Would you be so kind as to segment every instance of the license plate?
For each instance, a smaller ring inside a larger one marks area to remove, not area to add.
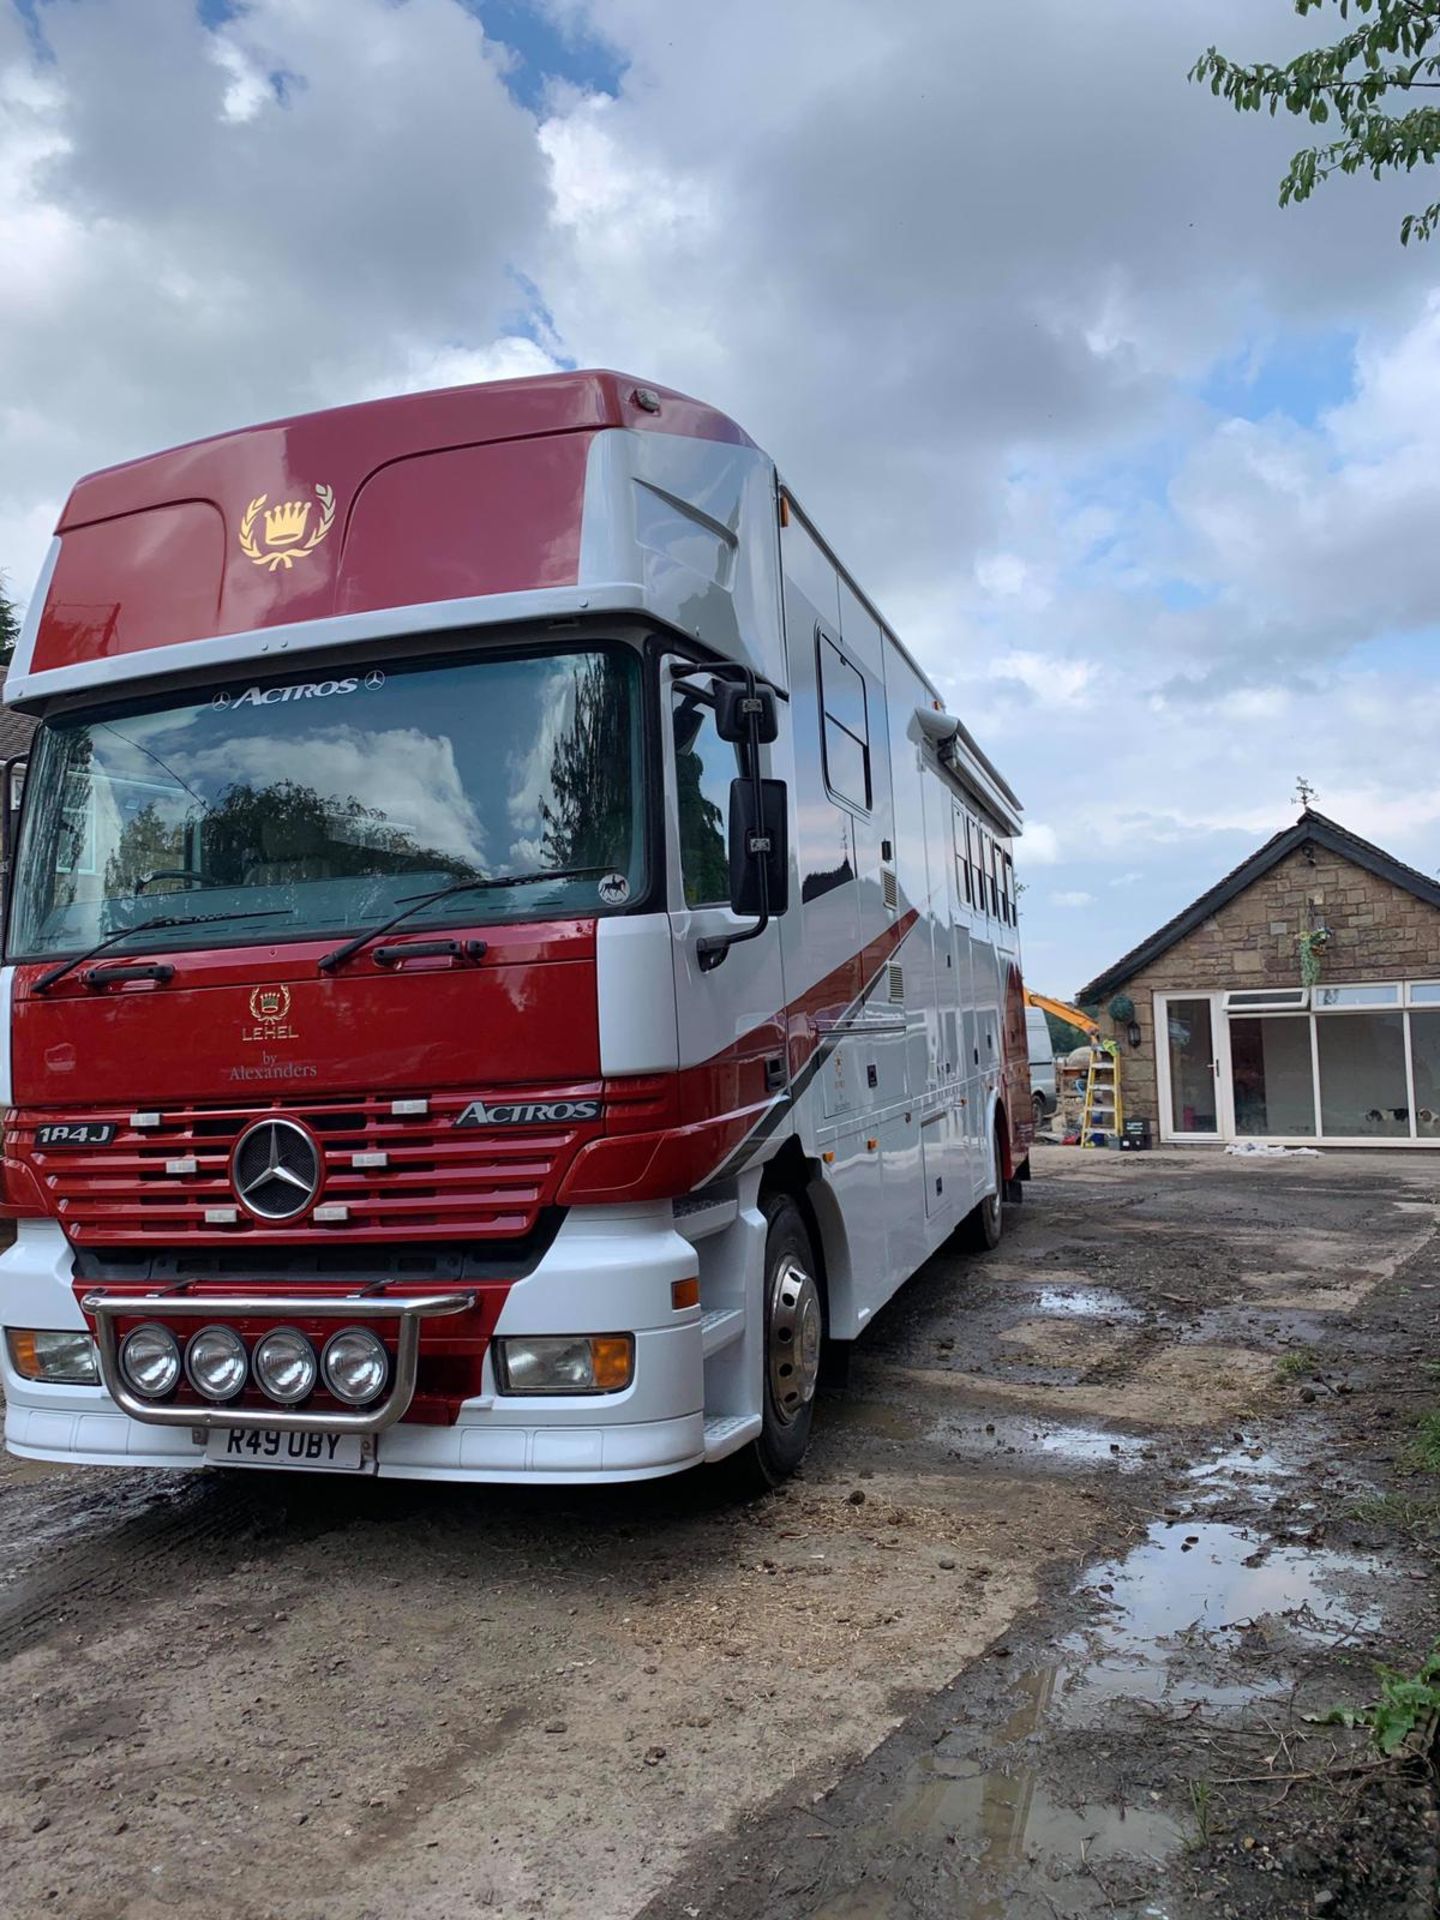
[[[352,1433],[330,1434],[318,1431],[284,1431],[267,1428],[210,1430],[206,1443],[206,1458],[209,1462],[231,1466],[290,1467],[322,1471],[351,1471],[363,1468],[363,1435]]]

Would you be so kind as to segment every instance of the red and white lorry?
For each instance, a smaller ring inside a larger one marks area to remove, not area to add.
[[[640,1479],[739,1454],[762,1481],[790,1472],[806,1449],[823,1350],[841,1358],[894,1291],[957,1229],[993,1246],[1008,1185],[1027,1176],[1032,1121],[1012,850],[1021,810],[1012,791],[828,548],[766,456],[730,418],[688,397],[609,372],[573,372],[366,403],[230,433],[89,476],[68,499],[4,691],[39,722],[22,785],[0,989],[4,1201],[17,1235],[0,1261],[7,1446],[31,1459],[171,1467],[224,1463],[424,1479],[570,1483]]]

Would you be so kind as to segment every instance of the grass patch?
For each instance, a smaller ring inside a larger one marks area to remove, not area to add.
[[[1440,1475],[1440,1408],[1422,1415],[1416,1425],[1415,1434],[1407,1450],[1407,1462],[1413,1469]]]
[[[1362,1526],[1399,1535],[1418,1545],[1430,1545],[1440,1538],[1440,1497],[1388,1493],[1363,1496],[1350,1503],[1347,1509],[1348,1516]]]
[[[1319,1356],[1313,1348],[1305,1347],[1288,1353],[1276,1362],[1276,1376],[1283,1381],[1292,1381],[1314,1373],[1319,1366]]]
[[[1196,1778],[1189,1781],[1189,1792],[1195,1824],[1195,1834],[1193,1840],[1189,1843],[1194,1851],[1209,1846],[1216,1832],[1213,1803],[1213,1791],[1208,1781]]]

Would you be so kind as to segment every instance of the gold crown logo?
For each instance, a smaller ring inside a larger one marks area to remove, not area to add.
[[[303,537],[310,510],[310,502],[290,501],[264,512],[265,543],[272,548],[291,544]]]
[[[292,500],[267,508],[267,496],[263,494],[250,502],[240,522],[238,536],[240,548],[253,563],[273,572],[282,565],[288,573],[298,559],[314,551],[330,531],[337,510],[333,487],[319,483],[313,490],[321,508],[318,523],[307,533],[312,502],[304,500]],[[263,508],[263,540],[257,536],[257,523],[261,518]]]

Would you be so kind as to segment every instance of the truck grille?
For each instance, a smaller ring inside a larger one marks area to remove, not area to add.
[[[38,1148],[35,1129],[73,1116],[52,1111],[13,1110],[5,1117],[6,1153],[28,1165],[73,1243],[85,1246],[157,1246],[178,1241],[316,1243],[356,1237],[371,1241],[517,1239],[531,1231],[542,1208],[550,1206],[577,1146],[602,1132],[603,1122],[456,1129],[455,1121],[475,1096],[395,1094],[175,1107],[142,1113],[129,1109],[87,1110],[82,1117],[117,1129],[106,1146]],[[230,1177],[231,1153],[240,1134],[269,1113],[300,1121],[320,1143],[323,1175],[319,1219],[308,1210],[293,1221],[256,1219],[239,1204]],[[534,1101],[596,1100],[602,1089],[593,1083],[559,1089],[506,1089],[506,1099]],[[236,1210],[234,1223],[205,1218],[226,1207]]]

